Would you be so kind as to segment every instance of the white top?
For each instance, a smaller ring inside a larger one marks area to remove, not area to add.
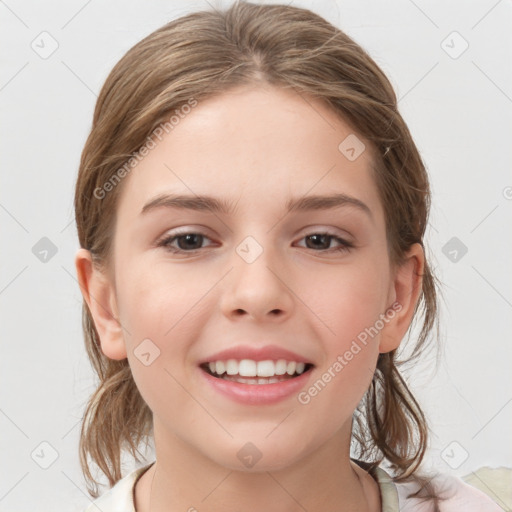
[[[464,479],[448,475],[437,475],[432,481],[437,491],[448,499],[439,501],[440,512],[500,512],[512,510],[512,468],[500,468],[496,469],[482,468],[483,474],[488,475],[485,482],[477,476],[476,480],[485,491],[485,493],[463,480],[476,481],[472,476],[482,471],[474,472]],[[385,470],[378,467],[369,472],[379,484],[382,506],[382,512],[429,512],[432,508],[431,502],[422,502],[417,498],[408,498],[407,496],[418,489],[418,484],[413,482],[405,483],[395,483]],[[137,469],[118,481],[111,489],[96,499],[83,512],[136,512],[134,501],[135,484],[142,474],[152,466],[155,462]]]

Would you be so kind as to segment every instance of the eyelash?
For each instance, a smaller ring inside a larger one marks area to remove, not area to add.
[[[190,235],[198,235],[208,239],[210,238],[199,232],[185,232],[181,233],[176,233],[157,242],[157,247],[163,247],[168,251],[172,253],[183,254],[193,254],[202,249],[194,249],[189,251],[173,247],[169,244],[180,238]],[[350,251],[354,246],[353,244],[339,237],[332,233],[323,231],[324,232],[313,232],[301,238],[301,240],[310,236],[317,235],[329,237],[342,244],[341,246],[336,248],[316,250],[314,249],[309,249],[315,252],[334,253],[340,252],[341,253]]]

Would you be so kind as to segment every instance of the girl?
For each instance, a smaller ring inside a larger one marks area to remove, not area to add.
[[[459,479],[421,475],[418,470],[427,446],[427,426],[422,412],[397,369],[396,350],[418,314],[424,318],[413,356],[420,355],[436,322],[436,281],[425,255],[423,241],[430,203],[429,178],[400,112],[390,83],[364,50],[342,32],[309,10],[282,5],[265,6],[238,1],[224,12],[196,12],[169,23],[133,47],[113,69],[98,98],[91,131],[82,154],[74,204],[80,244],[75,263],[84,300],[83,323],[87,351],[101,382],[87,406],[81,432],[80,457],[86,479],[93,484],[88,457],[106,474],[112,489],[100,498],[96,488],[88,491],[97,500],[87,510],[152,512],[185,510],[296,511],[501,510],[489,497]],[[140,441],[154,439],[156,461],[122,477],[120,459],[124,448],[135,457]]]

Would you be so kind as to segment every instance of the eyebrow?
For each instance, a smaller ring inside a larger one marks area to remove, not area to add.
[[[143,207],[141,211],[141,215],[158,208],[170,208],[185,209],[199,211],[209,211],[213,213],[228,214],[232,214],[234,210],[234,204],[224,199],[205,195],[186,195],[160,194],[147,202]],[[300,211],[298,212],[317,210],[329,210],[342,207],[354,207],[365,213],[373,220],[373,215],[369,207],[362,201],[354,197],[341,193],[329,195],[315,195],[305,196],[298,198],[292,198],[286,202],[286,209],[287,213]]]

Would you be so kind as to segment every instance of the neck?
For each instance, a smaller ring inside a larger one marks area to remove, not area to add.
[[[136,512],[162,512],[170,510],[180,510],[194,512],[206,509],[213,512],[221,512],[227,509],[253,511],[265,510],[269,512],[336,512],[341,511],[376,512],[381,510],[378,486],[371,476],[350,460],[349,453],[350,432],[346,440],[341,432],[311,454],[284,469],[255,472],[236,470],[220,466],[181,441],[174,439],[172,443],[158,443],[162,440],[154,426],[157,461],[140,479],[135,489],[135,502]]]

